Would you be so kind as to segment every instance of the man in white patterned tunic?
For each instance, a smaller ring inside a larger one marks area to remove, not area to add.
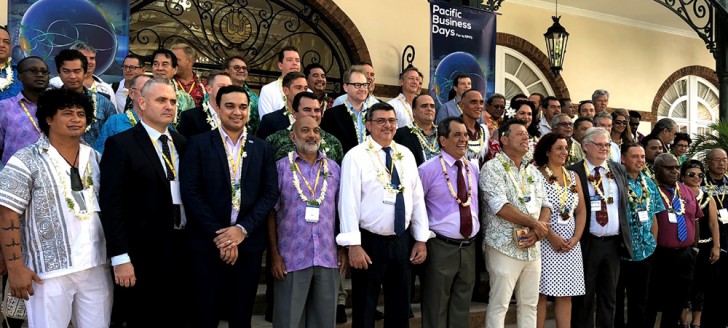
[[[67,327],[71,321],[76,328],[109,327],[112,299],[111,276],[107,264],[105,240],[99,216],[98,196],[100,154],[80,140],[87,126],[92,123],[93,105],[84,94],[64,89],[49,90],[39,99],[37,115],[39,126],[43,134],[37,142],[17,152],[0,173],[0,241],[9,276],[8,280],[11,296],[24,299],[30,327]]]
[[[490,287],[489,302],[486,314],[486,326],[491,328],[504,327],[505,316],[514,290],[518,304],[517,327],[536,327],[537,307],[541,269],[540,240],[544,238],[549,230],[548,224],[551,213],[551,206],[546,197],[542,176],[535,167],[522,160],[529,148],[529,135],[523,121],[509,120],[499,130],[502,151],[482,167],[479,181],[480,199],[484,207],[482,220],[485,233],[484,242],[484,250],[487,270],[490,276]]]

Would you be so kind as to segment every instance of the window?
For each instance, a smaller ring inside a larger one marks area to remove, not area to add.
[[[719,93],[716,87],[705,79],[694,75],[688,75],[678,80],[670,86],[661,100],[658,109],[658,120],[662,118],[668,117],[672,119],[678,124],[680,132],[684,132],[692,135],[697,134],[702,134],[711,132],[707,125],[717,121],[719,117]]]
[[[498,45],[496,48],[496,91],[503,94],[509,103],[511,97],[520,93],[527,95],[537,92],[546,95],[554,95],[553,89],[546,78],[540,70],[532,61],[522,54],[514,49]]]

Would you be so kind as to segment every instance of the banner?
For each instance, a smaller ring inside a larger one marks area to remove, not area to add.
[[[130,11],[129,0],[114,0],[110,1],[100,0],[8,0],[8,28],[13,42],[11,52],[14,64],[24,58],[32,55],[41,57],[48,65],[52,75],[55,76],[57,72],[53,58],[62,50],[70,48],[76,41],[83,41],[97,49],[95,74],[102,77],[108,83],[120,80],[122,76],[121,64],[128,52],[129,38],[129,21]]]
[[[448,101],[453,79],[459,75],[466,75],[470,77],[472,82],[472,88],[480,91],[486,100],[494,91],[495,82],[496,14],[487,11],[436,1],[431,1],[431,42],[430,93],[434,98],[438,108]]]

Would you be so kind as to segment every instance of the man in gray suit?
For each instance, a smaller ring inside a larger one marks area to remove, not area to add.
[[[632,258],[632,249],[626,210],[628,205],[628,184],[624,168],[619,164],[608,159],[610,140],[609,132],[603,128],[588,128],[581,143],[585,153],[585,159],[567,168],[576,172],[581,180],[586,208],[589,214],[581,241],[583,255],[586,291],[586,295],[573,298],[572,326],[576,328],[595,328],[594,309],[596,300],[596,327],[614,328],[616,288],[620,267],[620,256]]]

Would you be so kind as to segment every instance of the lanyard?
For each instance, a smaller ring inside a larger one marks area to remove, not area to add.
[[[316,178],[315,183],[313,188],[312,188],[307,180],[300,170],[298,164],[294,162],[293,164],[296,170],[303,180],[307,187],[311,193],[312,197],[315,197],[315,190],[317,189],[319,182],[323,162],[319,162],[319,166],[318,170],[316,174]]]
[[[172,151],[170,149],[171,162],[170,160],[164,153],[162,150],[161,154],[164,160],[173,174],[176,180],[177,176],[178,177],[177,173],[172,164],[174,161],[174,155]],[[159,149],[159,147],[154,139],[150,138],[156,149]],[[169,142],[173,145],[174,145],[172,140],[173,139],[169,138]]]

